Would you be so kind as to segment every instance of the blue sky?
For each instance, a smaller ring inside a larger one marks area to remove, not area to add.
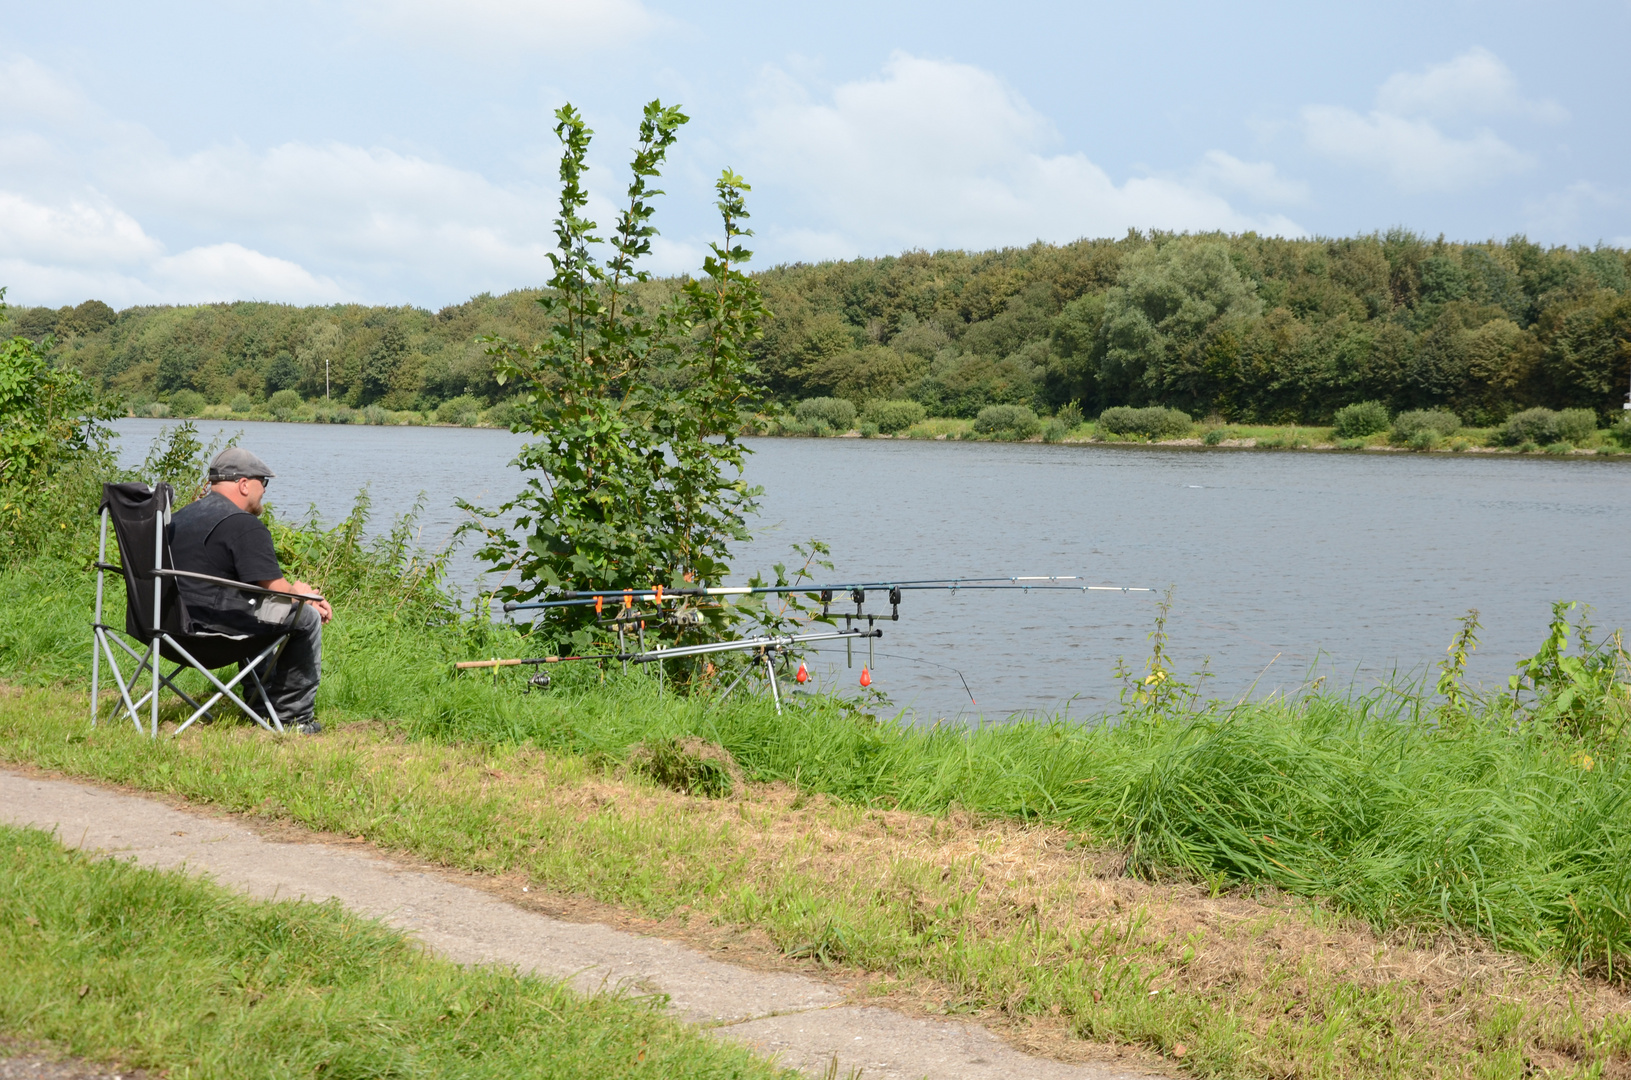
[[[545,281],[557,153],[549,114],[565,100],[580,106],[597,132],[590,177],[598,219],[609,222],[642,103],[653,97],[682,104],[693,117],[669,163],[654,271],[694,269],[715,226],[710,182],[728,164],[751,181],[758,265],[946,247],[979,248],[1122,234],[1129,228],[1255,230],[1286,235],[1342,235],[1400,226],[1462,240],[1523,234],[1553,244],[1631,243],[1630,4],[1447,3],[1305,4],[826,3],[819,5],[531,0],[26,4],[0,3],[0,276],[11,303],[173,303],[240,299],[440,305]]]

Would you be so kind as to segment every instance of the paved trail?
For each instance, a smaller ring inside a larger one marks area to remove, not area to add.
[[[668,994],[676,1016],[745,1043],[811,1075],[824,1076],[836,1055],[840,1077],[860,1068],[866,1080],[1015,1080],[1145,1080],[1150,1077],[1104,1066],[1066,1064],[1020,1054],[974,1023],[910,1018],[886,1009],[846,1004],[841,989],[804,975],[760,972],[717,961],[687,946],[597,925],[569,922],[520,909],[486,892],[372,853],[324,843],[288,843],[265,839],[231,819],[176,809],[157,801],[63,780],[40,779],[0,769],[0,820],[54,831],[62,843],[163,868],[185,868],[255,896],[339,900],[351,909],[415,934],[434,951],[461,963],[501,963],[547,976],[567,979],[587,993],[618,984]]]

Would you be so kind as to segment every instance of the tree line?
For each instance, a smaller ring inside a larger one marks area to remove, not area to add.
[[[1453,243],[1398,229],[1354,238],[1297,240],[1245,235],[1149,233],[975,253],[948,251],[775,267],[754,275],[772,316],[752,355],[766,399],[787,403],[810,397],[917,400],[934,416],[972,417],[989,404],[1024,404],[1048,414],[1071,402],[1090,415],[1108,407],[1161,405],[1244,423],[1325,423],[1346,404],[1379,400],[1395,410],[1444,407],[1474,425],[1492,425],[1527,407],[1591,408],[1605,418],[1620,411],[1631,377],[1631,252],[1613,247],[1545,247],[1518,236],[1503,242]],[[492,405],[504,399],[482,336],[534,342],[547,330],[534,290],[524,289],[440,309],[346,305],[299,307],[255,302],[114,310],[96,300],[63,309],[12,308],[12,333],[55,337],[52,355],[135,403],[192,395],[204,403],[257,402],[284,388],[353,405],[427,410],[462,394]],[[681,278],[642,284],[649,304],[676,294]]]

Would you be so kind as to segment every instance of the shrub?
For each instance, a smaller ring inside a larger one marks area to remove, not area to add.
[[[254,408],[254,401],[248,393],[239,393],[232,398],[230,404],[231,410],[235,413],[249,413]]]
[[[820,422],[839,432],[847,432],[852,427],[856,417],[855,405],[845,398],[818,397],[804,400],[798,403],[794,413],[801,422],[811,425]]]
[[[1394,419],[1390,437],[1392,442],[1399,445],[1413,445],[1412,441],[1421,431],[1432,431],[1441,439],[1455,434],[1461,426],[1459,418],[1453,413],[1446,410],[1412,410],[1400,414]]]
[[[1387,430],[1390,424],[1389,412],[1385,404],[1377,401],[1366,401],[1348,405],[1336,411],[1333,424],[1334,432],[1339,438],[1346,439],[1364,438]]]
[[[494,427],[508,428],[517,417],[517,411],[515,405],[507,401],[498,403],[484,412],[481,417],[481,422]]]
[[[1556,456],[1566,456],[1572,454],[1574,450],[1574,446],[1569,441],[1560,441],[1544,447],[1544,452],[1549,455]]]
[[[862,438],[874,438],[878,437],[880,433],[880,429],[877,424],[870,421],[862,421],[859,426],[859,433]]]
[[[473,426],[479,418],[482,406],[478,398],[470,395],[460,395],[441,403],[435,411],[435,420],[440,423]]]
[[[1229,432],[1227,428],[1221,427],[1216,427],[1207,431],[1203,437],[1203,444],[1209,446],[1218,446],[1229,436]]]
[[[1557,419],[1557,430],[1559,441],[1568,442],[1577,445],[1590,441],[1597,431],[1598,421],[1596,411],[1589,409],[1567,409],[1559,413]]]
[[[1436,429],[1429,427],[1420,427],[1411,434],[1408,441],[1410,449],[1418,451],[1426,451],[1436,449],[1444,438]]]
[[[304,403],[298,392],[292,389],[284,389],[276,392],[268,399],[267,407],[275,419],[282,421],[287,421],[303,408]]]
[[[204,409],[207,404],[202,394],[189,389],[184,389],[172,395],[169,402],[172,415],[179,417],[193,417],[199,415]]]
[[[926,410],[920,402],[909,400],[888,400],[878,399],[868,403],[861,414],[863,419],[876,425],[880,432],[893,434],[906,430],[926,418]]]
[[[990,405],[980,410],[973,425],[974,431],[981,434],[1007,438],[1026,439],[1038,434],[1041,426],[1036,414],[1028,407],[1016,405]]]
[[[1631,449],[1631,412],[1626,412],[1620,420],[1609,428],[1608,435],[1621,447]]]
[[[1081,407],[1075,402],[1071,401],[1059,407],[1054,418],[1065,427],[1067,431],[1073,430],[1082,424],[1084,417]]]
[[[390,422],[389,414],[380,406],[376,404],[370,404],[358,412],[357,417],[361,423],[372,425],[383,425]]]
[[[1044,442],[1051,443],[1056,443],[1064,439],[1072,429],[1056,417],[1047,420],[1042,426],[1042,437]]]
[[[1189,415],[1179,410],[1156,406],[1147,408],[1113,407],[1105,410],[1099,415],[1098,424],[1101,431],[1118,435],[1138,435],[1150,438],[1174,438],[1183,436],[1191,430],[1193,422]]]
[[[1498,439],[1503,445],[1520,446],[1525,443],[1548,444],[1557,441],[1559,437],[1557,412],[1546,408],[1532,408],[1515,414],[1508,419],[1498,432]]]

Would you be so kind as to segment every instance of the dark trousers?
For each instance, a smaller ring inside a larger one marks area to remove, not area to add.
[[[269,676],[264,662],[258,672],[280,721],[286,727],[311,719],[314,711],[314,702],[320,679],[322,623],[320,615],[310,605],[301,605],[289,638]]]

